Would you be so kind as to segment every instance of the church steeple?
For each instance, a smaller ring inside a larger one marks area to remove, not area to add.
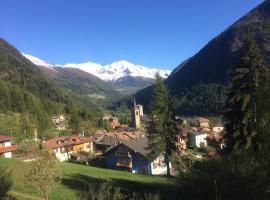
[[[141,126],[141,119],[140,110],[136,103],[135,97],[133,100],[132,114],[131,118],[132,116],[132,124],[135,129],[139,129]]]

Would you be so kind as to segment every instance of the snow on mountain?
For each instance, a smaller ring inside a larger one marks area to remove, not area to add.
[[[22,52],[21,52],[24,57],[25,57],[34,64],[37,65],[46,67],[54,71],[57,71],[54,69],[54,65],[51,64],[41,59],[28,54],[26,54]]]
[[[131,76],[135,77],[136,76],[148,78],[154,78],[156,73],[158,72],[162,78],[167,78],[171,72],[170,70],[166,70],[155,68],[150,68],[138,65],[133,64],[124,60],[121,60],[108,65],[103,65],[91,62],[89,62],[78,64],[70,63],[62,65],[57,65],[57,67],[65,67],[76,68],[92,74],[106,81],[114,81],[122,77]],[[35,64],[51,68],[53,69],[56,65],[54,65],[47,63],[47,62],[33,56],[32,56],[22,53],[23,55]]]
[[[159,72],[160,75],[165,78],[171,73],[171,71],[154,68],[150,68],[138,65],[133,64],[124,60],[121,60],[108,65],[102,66],[102,65],[90,62],[79,64],[66,64],[62,66],[65,67],[70,67],[77,68],[90,73],[106,81],[114,81],[118,79],[119,78],[127,76],[133,76],[133,77],[137,76],[149,78],[154,78],[156,73]]]

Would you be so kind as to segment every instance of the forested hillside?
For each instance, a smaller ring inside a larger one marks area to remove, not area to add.
[[[212,40],[195,55],[180,65],[169,77],[166,81],[172,94],[176,96],[182,106],[179,109],[179,113],[190,115],[216,115],[222,113],[224,104],[226,99],[226,92],[228,87],[228,83],[232,75],[233,68],[237,65],[242,54],[242,49],[250,35],[254,38],[263,56],[265,66],[270,67],[270,1],[267,0],[253,10]],[[135,97],[138,102],[142,103],[146,106],[149,104],[152,87],[150,87],[137,93]]]
[[[51,115],[62,113],[73,114],[86,120],[91,118],[98,114],[98,110],[78,103],[69,92],[61,89],[55,84],[47,79],[35,65],[22,56],[20,52],[3,39],[0,39],[0,112],[3,113],[14,112],[21,113],[22,117],[29,126],[34,127],[41,131],[43,131],[51,126]]]
[[[76,68],[64,67],[54,67],[53,69],[42,66],[39,66],[43,74],[62,88],[71,92],[78,101],[83,101],[88,104],[93,104],[99,107],[105,107],[111,102],[119,98],[119,94],[110,84],[91,74]]]

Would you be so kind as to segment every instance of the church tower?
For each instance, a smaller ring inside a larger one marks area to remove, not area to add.
[[[141,107],[137,106],[135,99],[134,100],[132,110],[132,124],[135,129],[139,129],[141,126],[141,119],[140,108]]]

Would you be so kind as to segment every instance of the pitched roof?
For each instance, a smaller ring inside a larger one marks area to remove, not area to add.
[[[10,136],[2,135],[0,135],[0,142],[11,141],[9,140],[14,140],[14,137]]]
[[[106,135],[102,135],[102,136],[95,140],[94,143],[100,145],[114,146],[118,144],[120,142],[124,140],[122,140],[119,138],[118,138],[111,136]]]
[[[85,143],[92,141],[92,138],[88,137],[81,137],[77,135],[73,135],[71,136],[65,136],[53,138],[49,140],[47,140],[44,144],[45,147],[52,149],[54,149],[67,146],[72,146]]]
[[[148,155],[150,152],[150,150],[148,148],[148,141],[147,137],[143,137],[141,138],[133,139],[129,141],[123,141],[117,145],[110,148],[105,152],[105,154],[113,150],[119,145],[121,145],[121,144],[127,147],[135,152],[140,154],[149,160]]]

